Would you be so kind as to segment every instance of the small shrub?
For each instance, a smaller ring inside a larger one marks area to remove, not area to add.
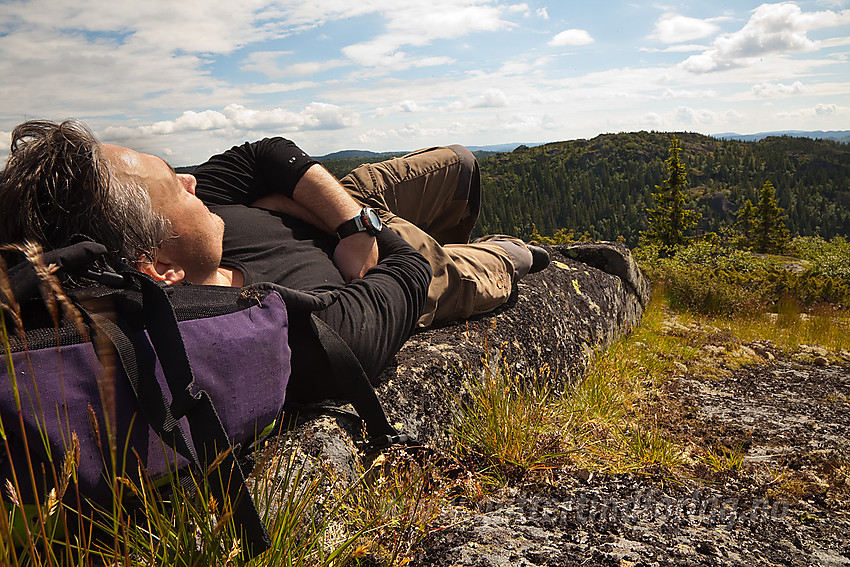
[[[733,470],[739,470],[742,466],[744,461],[745,449],[743,444],[739,444],[732,448],[720,447],[716,449],[709,448],[703,460],[710,468],[716,472],[725,472]]]
[[[653,466],[660,466],[670,470],[683,463],[683,459],[680,448],[675,444],[665,439],[658,427],[651,427],[647,428],[637,425],[631,430],[623,431],[622,437],[627,453],[632,459],[634,468],[643,468]]]
[[[800,257],[796,262],[786,257],[759,255],[732,247],[720,241],[700,241],[688,246],[680,246],[665,257],[665,250],[656,245],[645,245],[636,250],[635,255],[648,277],[656,284],[663,286],[672,308],[710,315],[734,315],[778,309],[780,300],[792,298],[801,309],[810,309],[823,304],[829,304],[840,307],[850,305],[850,245],[841,237],[828,242],[818,238],[797,238],[790,244],[790,249]]]
[[[673,268],[664,277],[664,288],[673,309],[688,310],[703,314],[720,315],[730,315],[763,307],[763,299],[760,292],[741,282],[723,270],[695,268],[691,269]]]

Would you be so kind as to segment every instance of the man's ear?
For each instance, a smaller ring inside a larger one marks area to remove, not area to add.
[[[162,281],[169,285],[179,283],[183,281],[185,277],[185,271],[177,265],[169,262],[167,258],[160,252],[153,261],[140,261],[137,265],[138,269],[158,281]]]

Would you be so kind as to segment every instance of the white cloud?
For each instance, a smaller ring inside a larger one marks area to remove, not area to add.
[[[644,113],[638,121],[643,127],[660,130],[687,130],[691,131],[708,130],[718,127],[740,125],[745,121],[746,117],[740,113],[734,110],[717,111],[705,108],[694,108],[686,106],[680,106],[669,111]]]
[[[694,125],[698,124],[703,125],[708,125],[714,122],[715,113],[707,110],[700,110],[684,106],[676,108],[674,116],[675,119],[679,124]]]
[[[246,58],[240,68],[240,70],[257,72],[265,75],[269,77],[273,77],[279,74],[280,68],[277,61],[282,57],[293,55],[293,51],[254,51]]]
[[[332,59],[325,61],[306,61],[283,66],[279,65],[281,58],[291,57],[295,54],[291,51],[255,51],[246,58],[240,69],[244,71],[254,71],[262,74],[271,79],[283,79],[289,77],[299,77],[313,75],[332,69],[349,65],[348,61],[341,59]]]
[[[69,113],[91,115],[124,114],[130,108],[137,112],[150,107],[150,96],[166,94],[174,105],[182,104],[184,95],[204,92],[211,103],[215,104],[219,89],[228,88],[225,84],[203,72],[204,60],[190,53],[171,54],[164,52],[157,46],[145,46],[96,36],[89,38],[80,34],[42,29],[28,29],[0,37],[0,96],[3,114],[67,117]],[[187,101],[184,108],[195,106]]]
[[[349,65],[350,63],[344,60],[329,60],[321,62],[306,62],[289,65],[282,69],[281,73],[281,77],[314,75],[324,71]]]
[[[594,40],[590,34],[585,30],[579,29],[567,29],[555,35],[548,45],[553,46],[581,46],[588,45],[594,42]]]
[[[838,113],[838,106],[834,104],[819,104],[814,107],[815,114],[820,116],[827,115],[832,115]]]
[[[262,95],[295,91],[320,86],[320,83],[312,81],[297,81],[299,82],[275,83],[263,83],[251,85],[245,85],[242,89],[245,93],[250,94]]]
[[[412,113],[415,112],[421,112],[427,110],[426,108],[419,105],[416,101],[410,100],[406,100],[399,103],[399,107],[402,112]]]
[[[457,141],[458,136],[467,136],[477,130],[474,122],[465,119],[463,120],[456,120],[439,125],[435,125],[434,121],[429,121],[427,125],[417,122],[406,124],[397,128],[377,129],[369,129],[358,136],[357,141],[362,144],[372,145],[376,143],[384,144],[388,142],[398,150],[398,145],[404,146],[413,143],[420,147],[434,143],[452,143],[451,139]],[[405,149],[416,149],[409,146]]]
[[[510,104],[507,96],[502,90],[491,88],[484,91],[481,96],[476,99],[470,106],[472,108],[493,108],[506,107]]]
[[[698,51],[705,51],[709,46],[697,44],[679,44],[677,45],[671,45],[663,49],[642,47],[638,49],[643,52],[660,53],[682,53]]]
[[[348,65],[348,60],[334,59],[318,62],[310,61],[280,66],[280,59],[294,56],[293,51],[256,51],[249,54],[240,68],[245,71],[252,71],[261,73],[271,79],[280,79],[289,77],[314,75],[323,71]]]
[[[644,124],[646,128],[653,130],[659,130],[664,129],[664,125],[665,126],[663,117],[659,113],[653,112],[647,112],[641,117],[640,121]]]
[[[764,56],[775,54],[808,52],[818,48],[817,42],[807,38],[807,32],[816,29],[850,23],[850,9],[839,13],[830,11],[804,13],[798,5],[792,2],[784,2],[777,4],[764,4],[757,8],[745,26],[739,31],[729,34],[722,34],[715,39],[711,48],[700,54],[692,56],[682,63],[683,68],[693,73],[702,73],[744,66],[750,62]]]
[[[687,99],[710,98],[715,98],[717,95],[717,91],[713,90],[703,90],[679,89],[667,88],[663,91],[662,98],[667,99]]]
[[[404,69],[414,66],[423,66],[411,60],[409,54],[399,49],[406,46],[419,47],[428,45],[435,40],[458,38],[475,32],[500,30],[512,26],[500,17],[503,8],[481,4],[475,0],[434,0],[429,2],[420,1],[403,3],[393,2],[382,2],[380,11],[386,20],[386,32],[366,42],[357,43],[343,48],[343,53],[358,64],[371,67],[384,66],[396,69]],[[452,60],[444,57],[430,57],[424,65],[429,67]]]
[[[104,139],[124,141],[130,139],[177,134],[191,132],[219,130],[238,131],[284,131],[288,132],[321,129],[337,129],[359,124],[359,116],[335,105],[324,103],[312,102],[300,112],[293,112],[280,108],[268,110],[255,110],[236,104],[227,105],[223,110],[205,110],[201,112],[186,111],[175,120],[161,121],[152,124],[133,127],[122,126],[105,128],[102,134]]]
[[[143,2],[128,0],[88,0],[84,5],[58,0],[31,0],[23,2],[3,2],[5,28],[14,25],[20,29],[67,30],[91,33],[105,32],[120,35],[122,43],[139,46],[157,46],[162,53],[181,51],[191,53],[229,53],[248,43],[270,38],[281,32],[280,26],[268,20],[264,10],[269,0],[246,0],[235,3],[212,3],[201,0],[147,0]]]
[[[655,25],[655,29],[653,33],[650,37],[669,44],[686,42],[707,37],[715,33],[719,30],[719,26],[708,20],[702,20],[679,15],[671,12],[662,15]]]
[[[428,106],[424,106],[415,100],[411,99],[406,99],[392,105],[378,108],[372,113],[371,118],[376,119],[391,115],[395,113],[404,113],[408,114],[429,112],[431,110]]]
[[[790,111],[785,111],[777,113],[777,117],[784,119],[800,120],[802,124],[809,124],[808,129],[836,129],[830,124],[836,119],[840,117],[847,118],[850,114],[850,108],[832,103],[819,103],[812,107],[798,109]]]
[[[759,97],[769,98],[783,96],[805,93],[806,88],[800,81],[796,81],[791,85],[786,85],[782,83],[771,83],[757,84],[752,87],[753,94]]]
[[[537,10],[536,13],[538,16],[545,20],[549,20],[549,15],[546,7],[542,7]]]

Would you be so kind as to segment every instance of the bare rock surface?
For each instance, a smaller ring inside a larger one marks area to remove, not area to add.
[[[652,566],[741,565],[850,566],[850,368],[845,364],[820,365],[779,359],[770,363],[745,366],[723,380],[708,380],[686,375],[670,384],[674,409],[663,423],[676,433],[689,435],[706,446],[739,446],[746,454],[740,470],[693,482],[641,475],[594,475],[585,471],[560,471],[543,488],[522,492],[511,491],[466,507],[454,507],[446,512],[450,528],[433,533],[421,548],[415,564],[447,566],[552,566],[585,565]]]
[[[657,424],[670,434],[703,447],[727,447],[745,454],[741,468],[719,472],[695,469],[700,478],[671,478],[666,473],[601,475],[585,470],[555,470],[544,482],[505,490],[473,503],[460,499],[443,510],[436,529],[419,544],[411,565],[459,566],[556,566],[581,565],[644,566],[751,565],[850,566],[850,352],[839,356],[809,348],[788,358],[769,343],[756,341],[739,347],[757,361],[713,377],[700,375],[681,363],[666,388],[668,403]],[[639,322],[646,300],[630,263],[607,258],[611,251],[590,248],[583,250],[552,249],[553,266],[524,280],[510,303],[489,316],[416,334],[397,356],[397,364],[381,376],[376,387],[392,422],[434,447],[445,447],[452,414],[463,395],[467,375],[480,371],[485,355],[521,370],[534,371],[548,364],[554,384],[561,386],[581,377],[595,352]],[[355,456],[358,424],[339,415],[306,418],[294,433],[305,453],[329,462],[353,480],[360,470]],[[709,344],[701,354],[708,360],[720,354]],[[574,258],[621,273],[615,276]]]

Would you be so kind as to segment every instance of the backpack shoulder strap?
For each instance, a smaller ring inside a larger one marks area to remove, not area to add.
[[[163,289],[149,277],[136,271],[129,271],[121,275],[128,276],[140,284],[143,298],[145,325],[172,395],[172,402],[167,411],[175,421],[186,416],[197,455],[196,460],[202,467],[199,472],[209,475],[209,486],[214,495],[222,502],[226,499],[230,501],[237,524],[242,530],[251,556],[256,555],[271,548],[271,540],[266,527],[259,515],[247,488],[244,475],[232,450],[231,444],[208,393],[203,389],[192,395],[194,379],[189,361],[171,302]],[[213,470],[205,470],[218,459],[219,463]]]
[[[352,404],[365,425],[370,439],[365,449],[367,453],[377,451],[392,445],[417,445],[415,438],[397,431],[389,422],[375,390],[356,356],[337,332],[315,314],[327,306],[329,299],[323,294],[312,294],[270,283],[261,283],[251,287],[275,290],[282,296],[289,310],[310,314],[308,331],[314,335],[327,359],[331,376],[327,377],[333,387],[333,395],[328,397],[340,396]]]

